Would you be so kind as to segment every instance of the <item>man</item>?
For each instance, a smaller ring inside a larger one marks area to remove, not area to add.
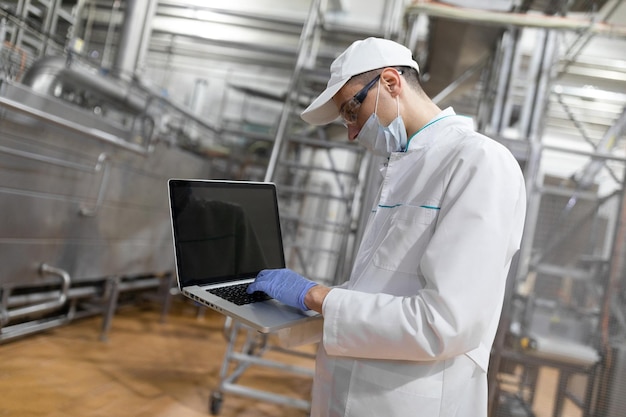
[[[370,38],[354,43],[332,63],[327,89],[300,115],[305,121],[318,125],[329,123],[341,116],[348,127],[349,140],[356,140],[375,153],[389,158],[382,171],[383,182],[365,230],[349,281],[340,287],[330,288],[314,283],[287,269],[262,271],[248,291],[261,290],[290,305],[320,312],[324,315],[323,338],[318,351],[312,399],[312,416],[363,416],[487,417],[487,365],[502,306],[508,268],[521,240],[525,213],[525,185],[518,163],[505,147],[475,131],[471,119],[455,114],[451,108],[442,111],[424,93],[418,82],[418,66],[407,48],[389,40]]]

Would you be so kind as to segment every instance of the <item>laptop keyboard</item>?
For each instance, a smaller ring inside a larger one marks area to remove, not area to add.
[[[209,292],[238,305],[243,305],[266,300],[271,299],[271,297],[262,291],[257,291],[251,294],[246,293],[249,283],[243,283],[245,284],[240,284],[217,288],[207,289]]]

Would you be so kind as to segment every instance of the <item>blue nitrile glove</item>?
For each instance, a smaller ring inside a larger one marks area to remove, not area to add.
[[[248,286],[247,291],[250,294],[256,291],[263,291],[271,297],[291,306],[306,311],[310,309],[304,303],[304,298],[309,289],[316,285],[316,283],[303,277],[290,269],[270,269],[266,270],[262,270],[257,276],[254,282]]]

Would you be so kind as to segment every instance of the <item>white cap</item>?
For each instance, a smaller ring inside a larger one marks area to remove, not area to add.
[[[322,125],[330,123],[339,116],[339,112],[332,98],[353,76],[369,71],[381,68],[405,66],[414,68],[419,72],[418,64],[413,60],[411,50],[400,44],[390,40],[370,37],[366,39],[356,41],[334,60],[330,67],[331,75],[326,88],[300,115],[303,120],[314,125]]]

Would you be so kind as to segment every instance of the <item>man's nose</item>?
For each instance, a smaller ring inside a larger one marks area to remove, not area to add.
[[[357,136],[360,131],[360,128],[355,125],[348,125],[348,137],[350,141],[351,141],[355,140]]]

